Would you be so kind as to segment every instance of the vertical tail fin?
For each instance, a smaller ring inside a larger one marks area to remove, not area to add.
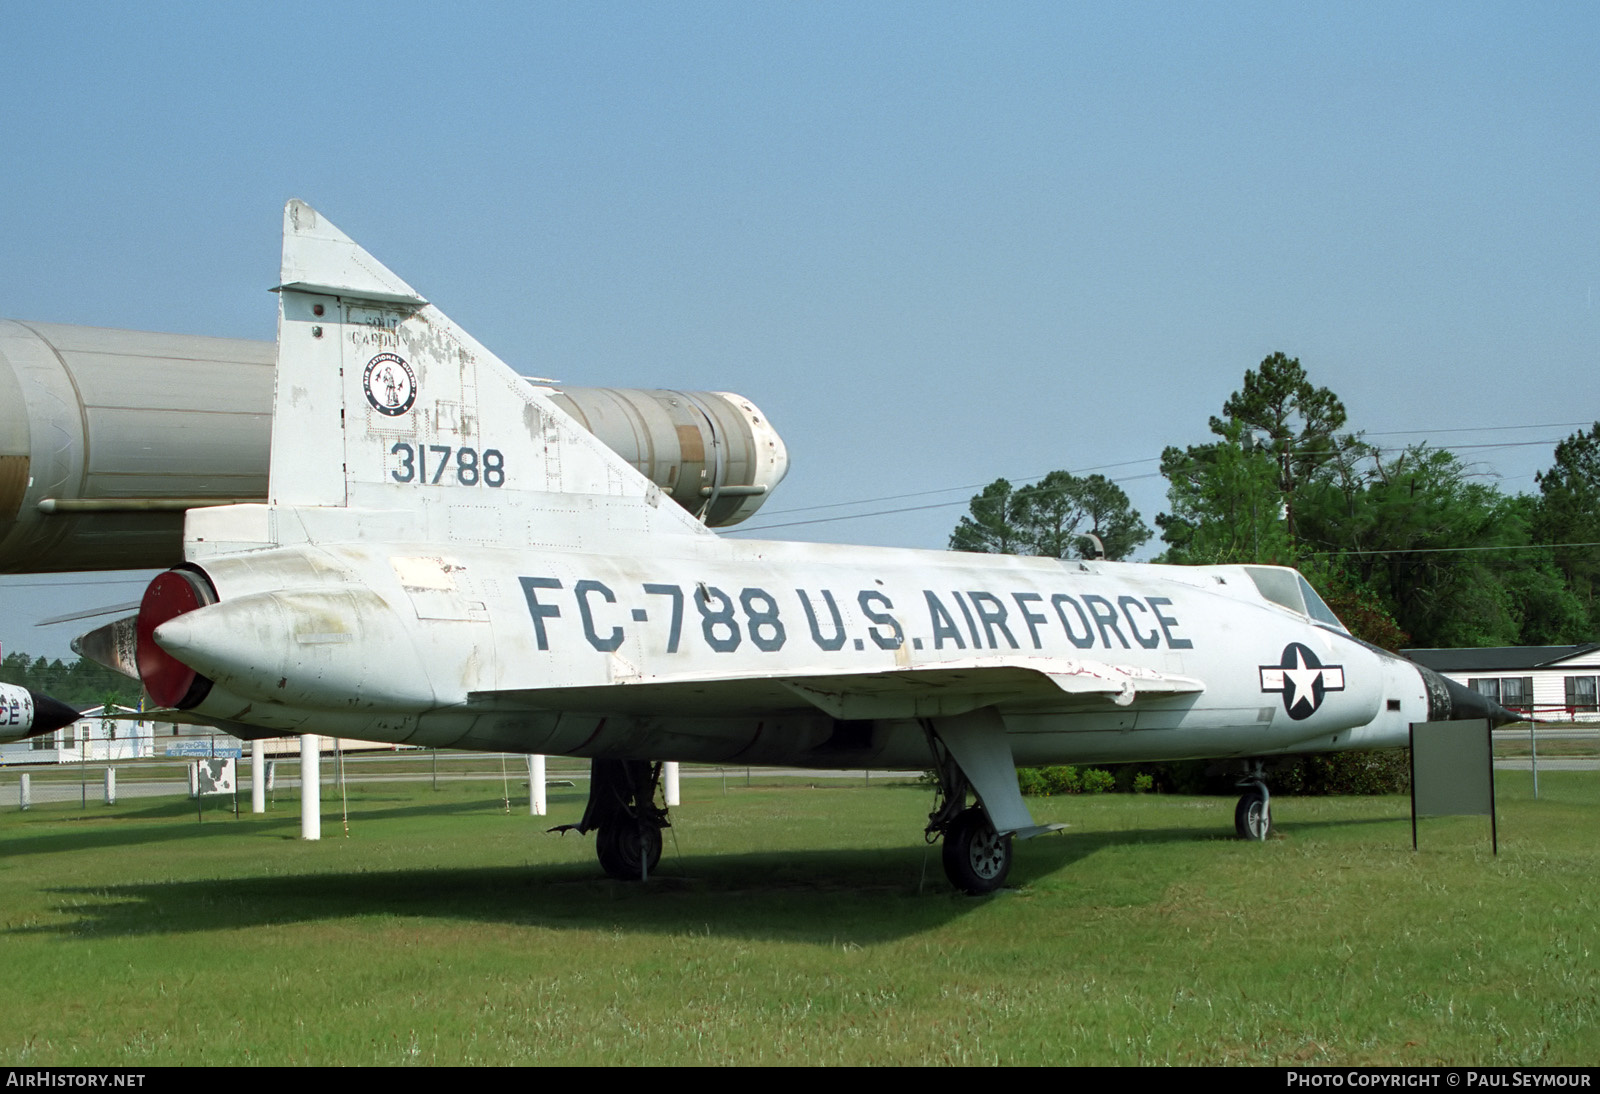
[[[663,504],[659,489],[307,204],[292,199],[285,208],[276,387],[269,485],[270,500],[275,506],[415,510],[434,515],[482,510],[538,512],[544,521],[579,521],[597,506],[607,509],[607,527],[615,530],[704,532],[701,526],[674,504]],[[519,535],[515,526],[496,519],[508,539]]]

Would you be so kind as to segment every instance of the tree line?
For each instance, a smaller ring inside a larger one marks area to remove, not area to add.
[[[112,703],[128,707],[137,707],[140,695],[140,685],[120,674],[81,656],[69,664],[60,659],[36,658],[22,652],[10,652],[0,662],[0,682],[24,686],[81,710]]]
[[[1154,518],[1166,548],[1155,561],[1185,564],[1256,563],[1292,566],[1303,572],[1355,635],[1386,648],[1575,644],[1592,641],[1600,628],[1595,579],[1600,571],[1600,423],[1559,443],[1551,467],[1537,475],[1538,494],[1505,494],[1448,449],[1422,444],[1386,451],[1348,428],[1346,407],[1334,392],[1312,384],[1299,360],[1276,352],[1252,369],[1209,423],[1212,441],[1162,452],[1161,470],[1168,482],[1168,510]],[[1019,489],[1001,478],[974,497],[948,542],[956,550],[1082,557],[1103,557],[1125,559],[1154,536],[1121,489],[1099,475],[1077,477],[1061,470]]]

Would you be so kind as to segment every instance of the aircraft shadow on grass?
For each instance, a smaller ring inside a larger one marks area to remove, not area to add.
[[[301,831],[297,807],[290,803],[262,816],[244,813],[236,820],[230,804],[220,800],[206,803],[199,821],[194,801],[166,801],[112,814],[90,815],[96,826],[82,830],[42,833],[26,833],[0,839],[0,859],[12,859],[25,855],[55,854],[112,847],[184,842],[189,840],[240,836],[242,824],[250,826],[255,832],[298,840]],[[502,798],[431,802],[415,805],[373,808],[374,796],[366,794],[357,823],[414,816],[464,815],[502,812]],[[568,808],[576,815],[582,808],[580,795]],[[171,824],[175,818],[196,821],[187,827]],[[337,815],[324,814],[324,823],[338,823]],[[415,801],[411,797],[399,796],[394,801]],[[70,815],[74,820],[86,816],[81,813]]]
[[[706,932],[727,936],[833,945],[843,933],[860,944],[905,937],[980,908],[985,900],[950,894],[939,882],[938,846],[855,850],[791,850],[738,854],[673,851],[670,842],[658,873],[646,886],[604,878],[587,861],[492,867],[298,874],[52,889],[72,919],[58,925],[22,927],[6,933],[134,936],[307,923],[376,915],[520,925],[553,929],[586,929],[600,922],[643,935]],[[1035,841],[1018,860],[1013,888],[1027,887],[1100,852],[1137,844],[1212,843],[1225,838],[1208,828],[1174,827],[1110,832],[1066,833]],[[1294,831],[1397,822],[1398,817],[1303,822]]]

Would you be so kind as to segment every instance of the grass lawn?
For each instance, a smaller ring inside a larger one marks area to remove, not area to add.
[[[645,887],[603,878],[589,838],[543,831],[580,815],[587,784],[552,790],[550,818],[504,811],[498,783],[355,784],[346,839],[336,792],[324,791],[324,841],[300,842],[296,800],[285,795],[261,818],[174,798],[0,812],[1,1058],[9,1065],[571,1063],[1210,1063],[1593,1064],[1600,1055],[1600,773],[1541,772],[1538,802],[1526,774],[1499,773],[1501,854],[1491,857],[1485,819],[1429,820],[1414,854],[1405,798],[1275,798],[1279,836],[1259,845],[1231,839],[1233,799],[1114,795],[1033,800],[1036,820],[1068,822],[1068,832],[1019,845],[1011,890],[979,900],[952,894],[921,834],[931,794],[910,786],[686,779],[658,877]]]

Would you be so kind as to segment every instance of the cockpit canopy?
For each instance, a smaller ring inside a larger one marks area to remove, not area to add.
[[[1259,566],[1243,566],[1243,570],[1249,576],[1264,599],[1291,610],[1344,633],[1349,633],[1347,629],[1302,575],[1290,568]]]

